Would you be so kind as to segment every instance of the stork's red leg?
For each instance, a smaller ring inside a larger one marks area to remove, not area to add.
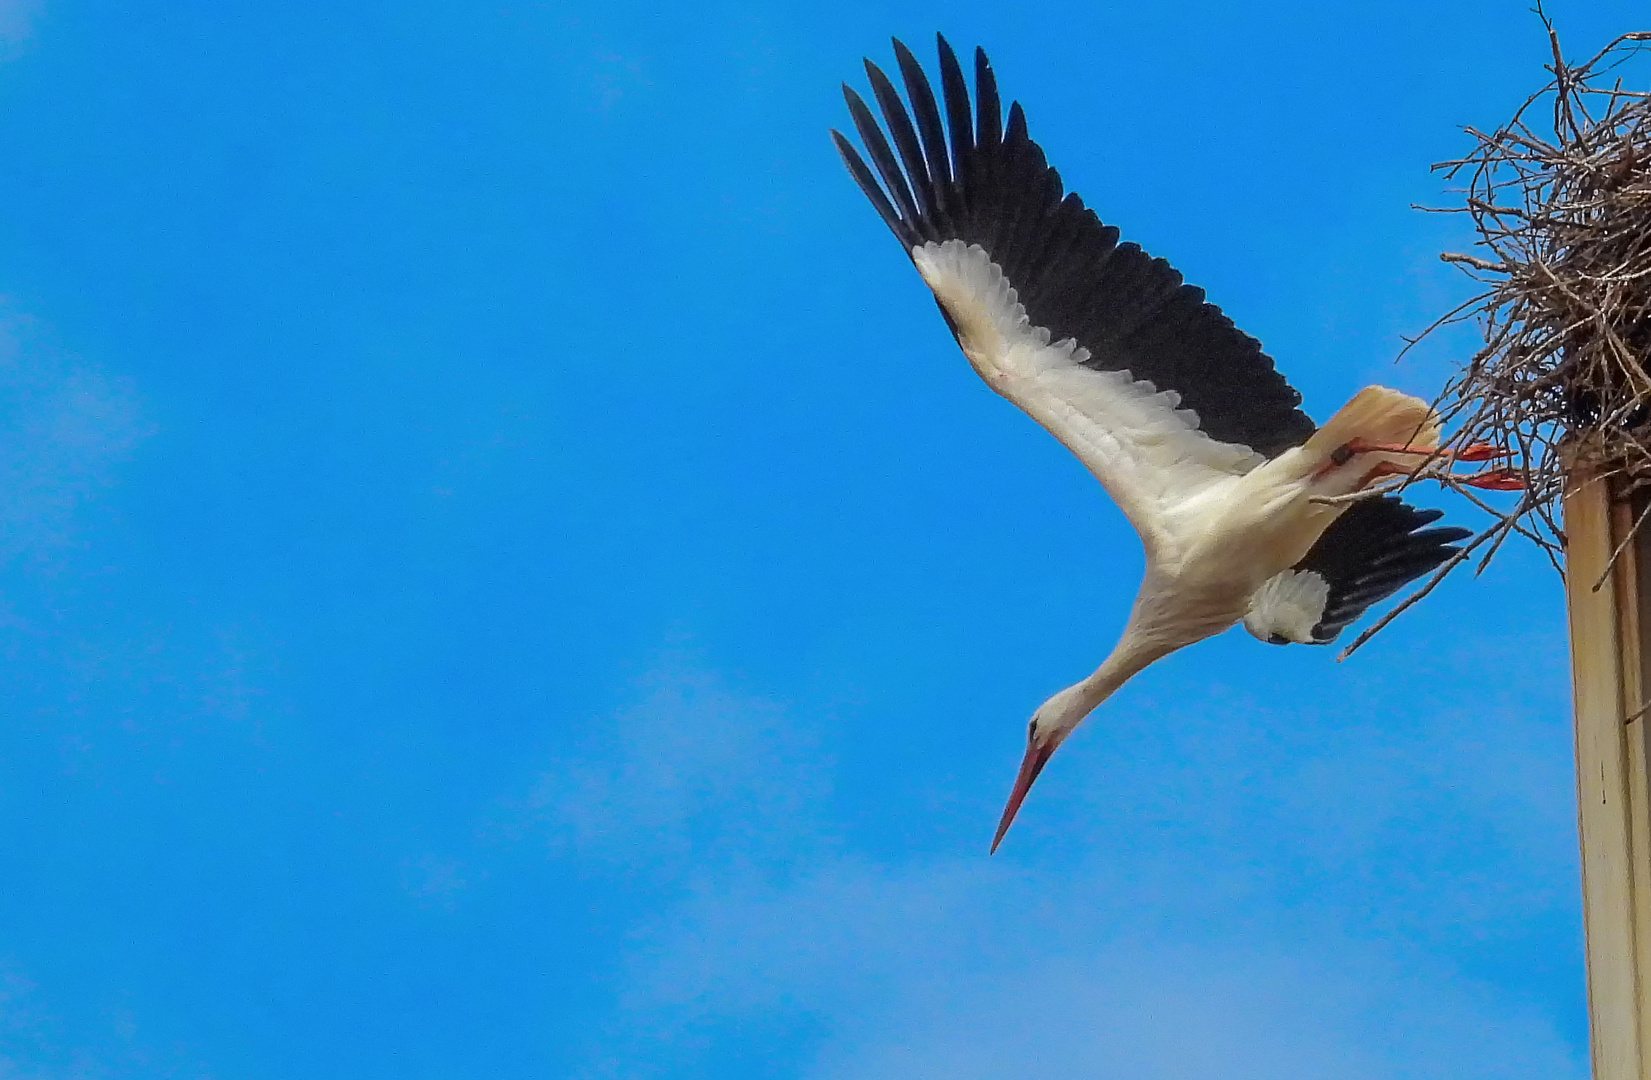
[[[1512,455],[1510,451],[1482,443],[1473,444],[1459,450],[1441,450],[1436,448],[1377,443],[1354,439],[1345,446],[1353,453],[1385,453],[1430,456],[1436,455],[1441,458],[1470,462],[1482,462]]]
[[[1411,455],[1420,457],[1431,456],[1449,462],[1481,462],[1512,455],[1510,451],[1482,443],[1472,444],[1459,450],[1444,450],[1378,443],[1355,439],[1339,447],[1329,455],[1329,461],[1315,473],[1315,479],[1326,475],[1333,469],[1347,464],[1357,454],[1374,453]],[[1505,468],[1492,470],[1472,476],[1452,476],[1464,485],[1483,489],[1505,491],[1522,489],[1525,485],[1518,475]],[[1419,470],[1407,469],[1385,459],[1376,463],[1361,481],[1360,488],[1366,487],[1379,478],[1403,475],[1414,475]]]
[[[1434,448],[1371,442],[1361,439],[1354,439],[1345,444],[1346,449],[1355,454],[1382,452],[1383,453],[1406,454],[1422,456],[1432,455],[1436,452]]]
[[[1434,477],[1442,481],[1448,478],[1465,486],[1494,491],[1510,491],[1523,490],[1526,486],[1522,477],[1511,469],[1501,468],[1470,475],[1447,474]],[[1378,479],[1391,476],[1412,475],[1411,471],[1390,462],[1382,461],[1370,470],[1360,484],[1360,488],[1367,487]]]

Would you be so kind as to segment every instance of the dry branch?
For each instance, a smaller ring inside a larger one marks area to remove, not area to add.
[[[1637,75],[1646,87],[1651,32],[1624,34],[1582,65],[1566,63],[1553,25],[1538,7],[1552,50],[1551,80],[1496,131],[1466,130],[1476,145],[1463,157],[1434,167],[1460,184],[1461,204],[1436,210],[1469,215],[1477,231],[1476,254],[1446,253],[1441,256],[1484,286],[1484,291],[1434,324],[1417,341],[1443,326],[1474,318],[1484,331],[1485,344],[1448,382],[1435,404],[1450,433],[1444,451],[1485,443],[1511,451],[1506,465],[1524,480],[1525,490],[1510,509],[1493,508],[1475,499],[1494,519],[1468,546],[1487,549],[1480,570],[1510,533],[1531,538],[1559,568],[1565,542],[1556,517],[1566,455],[1582,455],[1627,489],[1651,483],[1651,239],[1651,90],[1624,89],[1623,75]],[[1465,559],[1466,550],[1424,586],[1423,594]],[[1551,115],[1551,133],[1538,133],[1537,118]]]

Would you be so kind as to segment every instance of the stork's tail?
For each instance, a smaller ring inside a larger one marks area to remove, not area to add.
[[[1317,458],[1329,461],[1339,448],[1355,442],[1407,448],[1424,453],[1438,447],[1441,431],[1439,421],[1429,404],[1418,398],[1380,386],[1369,386],[1360,391],[1308,440],[1303,449]],[[1418,464],[1420,459],[1415,454],[1391,456],[1395,463]],[[1371,454],[1360,457],[1385,458],[1391,455]]]

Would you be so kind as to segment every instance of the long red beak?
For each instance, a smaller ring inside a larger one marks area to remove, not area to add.
[[[1059,744],[1058,739],[1041,746],[1029,739],[1027,750],[991,845],[991,854],[995,852],[1016,816],[1030,789]]]

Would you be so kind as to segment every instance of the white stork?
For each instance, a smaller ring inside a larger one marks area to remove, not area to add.
[[[1069,192],[1029,135],[1021,106],[1012,103],[1005,129],[992,69],[983,51],[976,49],[974,112],[957,58],[944,38],[937,36],[948,142],[931,85],[909,49],[893,41],[912,113],[885,74],[868,60],[866,69],[894,148],[861,98],[845,84],[845,99],[876,175],[841,132],[831,133],[851,173],[916,266],[969,362],[989,386],[1035,419],[1088,466],[1140,534],[1146,553],[1146,575],[1117,646],[1094,673],[1047,699],[1030,718],[1026,753],[991,845],[994,852],[1043,766],[1079,723],[1132,676],[1171,652],[1242,623],[1265,643],[1327,644],[1371,605],[1455,554],[1464,528],[1427,528],[1442,512],[1415,510],[1394,497],[1360,496],[1377,476],[1409,475],[1437,453],[1440,425],[1426,402],[1380,386],[1364,388],[1320,429],[1297,407],[1301,400],[1258,345],[1169,265],[1125,241]],[[1504,469],[1464,480],[1489,489],[1516,485]],[[1457,458],[1484,461],[1497,451],[1477,446]]]

